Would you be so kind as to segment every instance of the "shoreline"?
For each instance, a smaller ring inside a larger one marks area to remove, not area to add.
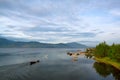
[[[117,61],[111,60],[111,59],[107,57],[103,58],[100,58],[94,57],[94,60],[100,62],[107,64],[109,64],[118,69],[119,71],[120,69],[120,63],[116,62]]]

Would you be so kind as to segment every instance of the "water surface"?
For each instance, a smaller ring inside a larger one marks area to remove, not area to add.
[[[108,65],[101,63],[95,62],[94,60],[86,58],[86,57],[87,56],[83,55],[78,56],[77,60],[74,60],[74,58],[66,54],[67,52],[72,51],[74,52],[75,51],[79,49],[68,49],[46,48],[0,48],[0,80],[116,80],[120,80],[120,71],[109,65]],[[40,60],[40,63],[35,64],[33,65],[29,65],[29,62],[35,60]],[[85,49],[80,49],[83,50]]]

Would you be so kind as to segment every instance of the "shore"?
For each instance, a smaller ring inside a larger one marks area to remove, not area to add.
[[[104,63],[109,64],[120,70],[120,63],[116,62],[117,61],[111,60],[111,59],[107,57],[103,58],[99,58],[95,57],[94,60],[96,60],[96,61]]]

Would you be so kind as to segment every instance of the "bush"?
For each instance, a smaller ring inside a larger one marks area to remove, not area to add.
[[[104,57],[108,56],[109,45],[106,44],[106,42],[102,42],[104,43],[100,43],[100,44],[96,46],[94,53],[95,56],[100,57]]]
[[[108,58],[113,59],[119,61],[120,61],[120,44],[114,44],[114,43],[110,46],[105,43],[107,42],[102,42],[104,43],[101,43],[95,47],[95,49],[93,53],[94,53],[94,56],[102,58],[103,57],[110,57]]]

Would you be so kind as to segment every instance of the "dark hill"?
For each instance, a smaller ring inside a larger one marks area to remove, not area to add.
[[[33,42],[35,41],[29,42],[21,42],[9,40],[4,38],[0,38],[0,48],[85,48],[88,46],[74,42],[70,43],[65,43],[53,44],[45,43]]]

